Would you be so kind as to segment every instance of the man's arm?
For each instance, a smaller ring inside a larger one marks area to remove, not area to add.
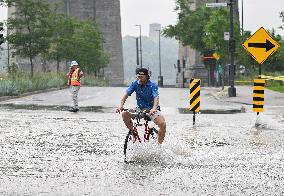
[[[120,113],[121,110],[123,110],[123,107],[128,97],[128,94],[126,93],[122,96],[119,107],[115,110],[117,111],[115,112]]]
[[[156,110],[157,110],[157,108],[159,105],[159,97],[155,97],[154,100],[153,108],[151,109]]]
[[[157,113],[157,109],[159,105],[159,99],[158,86],[156,85],[154,85],[152,89],[152,94],[154,98],[154,101],[153,106],[149,113],[151,114],[149,115],[153,115],[156,111]]]
[[[152,108],[149,113],[151,115],[153,115],[156,111],[157,113],[157,108],[159,104],[159,97],[154,97],[154,103]]]

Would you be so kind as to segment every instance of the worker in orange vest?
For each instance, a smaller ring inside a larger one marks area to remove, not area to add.
[[[83,73],[79,67],[79,65],[76,61],[72,61],[71,63],[70,70],[67,75],[68,77],[68,87],[69,85],[71,90],[73,102],[73,106],[69,111],[73,112],[77,112],[79,111],[78,102],[78,91],[79,93],[81,83],[80,80],[83,75]]]

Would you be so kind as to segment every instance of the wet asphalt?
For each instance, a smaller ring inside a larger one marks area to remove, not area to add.
[[[192,124],[192,114],[185,112],[180,112],[179,108],[187,108],[186,97],[181,97],[188,93],[180,89],[161,89],[161,101],[162,111],[167,121],[167,131],[165,140],[162,145],[141,143],[135,146],[136,151],[130,162],[125,164],[123,154],[123,144],[127,131],[124,127],[120,115],[114,113],[115,106],[119,101],[121,88],[116,88],[110,92],[103,88],[95,89],[98,96],[94,98],[94,91],[89,91],[90,97],[89,104],[85,101],[88,89],[83,90],[82,106],[86,109],[76,113],[65,111],[69,104],[59,103],[50,103],[34,104],[43,97],[54,96],[67,91],[52,92],[47,95],[43,94],[2,102],[0,109],[0,195],[284,195],[284,111],[278,99],[267,105],[267,111],[258,116],[250,111],[250,104],[245,104],[244,96],[241,103],[235,102],[231,105],[221,92],[203,89],[203,95],[204,109],[216,111],[245,108],[245,112],[235,113],[201,113],[196,116],[196,125]],[[112,93],[113,99],[109,100],[99,98],[108,94]],[[34,108],[24,105],[35,104]],[[130,105],[135,101],[129,99]],[[96,109],[88,110],[89,106]],[[275,97],[283,96],[277,93]],[[61,109],[54,109],[56,105]]]

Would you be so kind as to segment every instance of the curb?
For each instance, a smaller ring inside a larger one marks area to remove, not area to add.
[[[59,90],[62,90],[67,88],[69,87],[59,87],[57,88],[52,88],[48,89],[40,90],[29,92],[24,93],[16,96],[0,96],[0,102],[8,100],[13,99],[19,98],[31,95],[43,93],[48,92]]]

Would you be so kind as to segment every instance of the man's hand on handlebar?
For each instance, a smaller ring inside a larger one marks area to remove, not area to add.
[[[149,112],[150,115],[152,115],[156,113],[157,111],[157,109],[153,109],[153,107]]]
[[[119,113],[125,109],[121,106],[119,106],[118,108],[117,106],[116,113]]]

